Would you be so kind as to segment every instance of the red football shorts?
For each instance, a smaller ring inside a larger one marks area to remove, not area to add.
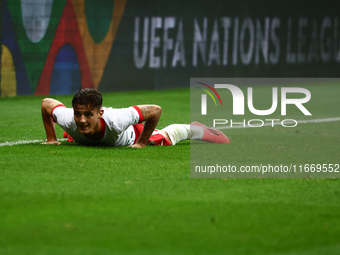
[[[156,128],[155,130],[150,137],[149,140],[148,144],[150,145],[154,145],[161,146],[171,145],[170,141],[167,140],[162,134],[158,133],[158,131]],[[133,125],[133,127],[135,131],[136,136],[134,144],[135,144],[141,133],[144,127],[144,124],[135,124],[137,125]]]

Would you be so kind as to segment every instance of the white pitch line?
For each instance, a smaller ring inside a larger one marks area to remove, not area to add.
[[[18,140],[20,141],[11,142],[7,142],[9,141],[2,143],[0,143],[0,147],[6,146],[23,145],[27,144],[40,143],[45,142],[45,140]],[[62,138],[60,139],[57,140],[59,141],[65,141],[68,139]]]
[[[331,122],[340,121],[340,117],[335,117],[333,118],[313,119],[309,120],[297,120],[298,125],[299,124],[312,123],[320,123]],[[249,126],[222,126],[218,127],[214,127],[214,128],[219,130],[230,129],[247,128],[252,128]],[[268,123],[265,123],[261,126],[271,126],[282,125],[281,122],[273,122]]]

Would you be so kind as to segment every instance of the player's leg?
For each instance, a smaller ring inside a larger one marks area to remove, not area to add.
[[[169,145],[174,145],[172,142],[172,140],[168,134],[165,130],[159,130],[158,133],[165,137],[165,140],[166,138],[169,142],[168,146]]]
[[[171,141],[171,144],[174,145],[180,141],[186,140],[190,138],[191,134],[190,129],[190,125],[182,124],[172,124],[159,131],[160,132],[170,141]]]
[[[229,144],[230,142],[229,138],[222,132],[216,129],[212,128],[210,128],[196,121],[191,123],[190,124],[191,130],[195,131],[193,130],[200,128],[202,129],[204,133],[201,139],[200,140],[208,142],[217,143],[222,143]]]
[[[164,131],[155,129],[151,136],[150,136],[148,144],[151,145],[160,145],[158,146],[167,145],[172,145],[171,139],[170,138],[168,134]],[[141,133],[144,127],[144,124],[137,124],[132,127],[134,127],[135,135],[135,140],[136,142]]]
[[[172,145],[174,145],[180,141],[189,139],[200,140],[215,143],[225,143],[229,144],[231,142],[226,135],[220,131],[215,129],[209,128],[202,124],[198,122],[192,122],[190,125],[186,124],[173,124],[158,132],[165,132],[166,136],[170,138]]]

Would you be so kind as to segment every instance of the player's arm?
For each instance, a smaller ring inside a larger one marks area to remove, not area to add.
[[[54,107],[60,104],[63,104],[59,101],[51,98],[46,98],[42,100],[41,108],[42,114],[43,123],[45,128],[47,138],[47,142],[41,143],[44,144],[55,144],[60,145],[60,142],[57,141],[56,133],[55,128],[55,124],[52,118],[52,111]]]
[[[130,147],[138,148],[142,148],[146,146],[150,137],[152,133],[155,129],[157,125],[161,115],[162,111],[161,107],[157,105],[138,105],[137,107],[139,108],[143,116],[144,123],[144,127],[143,130],[135,144]]]

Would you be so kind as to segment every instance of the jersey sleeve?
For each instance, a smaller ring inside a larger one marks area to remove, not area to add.
[[[140,108],[135,105],[131,107],[134,108],[138,114],[138,122],[135,124],[142,123],[144,120],[144,118],[142,113],[140,109]]]
[[[114,129],[119,133],[123,132],[124,131],[132,125],[135,125],[142,122],[143,120],[143,116],[140,110],[137,106],[131,106],[133,107],[119,109],[109,108],[104,108],[104,113],[103,117],[108,125],[110,129]]]
[[[57,123],[57,119],[58,119],[57,115],[55,115],[55,111],[58,107],[62,107],[66,108],[66,106],[62,104],[59,104],[57,105],[52,109],[51,114],[53,121],[53,122]]]
[[[73,117],[73,109],[71,108],[66,108],[66,106],[62,104],[60,104],[53,108],[51,113],[53,121],[58,124],[65,130],[65,129],[70,127],[72,124],[74,118]]]

